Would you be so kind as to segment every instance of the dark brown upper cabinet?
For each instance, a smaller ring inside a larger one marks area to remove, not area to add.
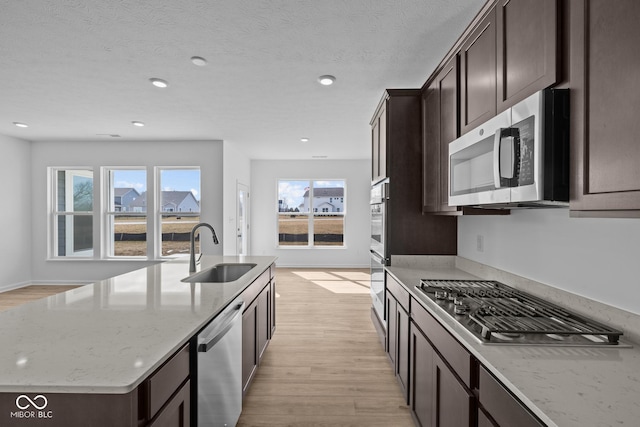
[[[448,144],[459,136],[459,116],[458,112],[459,98],[458,59],[456,55],[438,74],[428,87],[424,88],[422,96],[423,130],[423,212],[430,213],[457,212],[457,208],[448,206],[448,178],[449,173],[448,158]]]
[[[558,7],[557,0],[499,0],[496,6],[496,28],[497,112],[501,112],[534,93],[555,84],[558,80]]]
[[[428,85],[422,90],[423,156],[423,213],[449,215],[473,214],[478,215],[509,215],[509,210],[489,209],[483,209],[455,206],[449,206],[448,202],[449,194],[449,143],[456,139],[460,134],[459,61],[458,56],[454,56],[437,74]]]
[[[463,134],[534,93],[557,83],[559,78],[558,41],[558,0],[498,0],[478,24],[463,41],[460,52],[460,133]]]
[[[372,177],[371,175],[372,182],[376,182],[387,177],[387,169],[386,165],[387,161],[387,122],[386,105],[383,103],[371,123],[372,141]]]
[[[636,53],[640,42],[640,27],[637,22],[640,15],[640,2],[636,0],[618,0],[614,2],[602,0],[569,1],[570,37],[571,126],[571,144],[572,174],[570,207],[572,216],[599,216],[640,217],[640,123],[638,116],[640,101],[640,56]]]
[[[461,102],[460,107],[461,133],[465,133],[481,124],[496,115],[496,40],[495,9],[491,10],[463,43],[460,53],[461,72],[460,76]]]

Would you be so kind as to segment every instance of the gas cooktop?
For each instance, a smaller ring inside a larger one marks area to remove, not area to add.
[[[622,333],[605,325],[576,314],[554,304],[496,281],[474,280],[431,280],[423,279],[417,289],[418,293],[435,303],[438,307],[472,333],[483,344],[498,344],[586,346],[622,346],[619,340]]]

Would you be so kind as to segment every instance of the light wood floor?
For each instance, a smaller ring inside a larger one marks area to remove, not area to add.
[[[318,270],[278,269],[276,273],[276,290],[279,297],[276,302],[276,331],[245,399],[238,427],[281,426],[370,426],[401,427],[415,425],[404,402],[390,364],[370,320],[371,301],[368,287],[368,270]],[[343,276],[356,271],[363,283],[349,282]],[[300,272],[310,278],[309,273],[316,272],[317,280],[308,280],[295,273]]]
[[[76,288],[80,285],[30,285],[24,287],[0,293],[0,311],[26,303],[35,300],[66,291],[72,289]]]
[[[245,399],[238,427],[336,427],[340,426],[401,427],[414,425],[408,409],[404,402],[390,364],[370,320],[370,299],[368,285],[368,270],[348,269],[316,270],[279,268],[276,273],[276,331]],[[34,285],[0,293],[0,310],[75,288],[77,286]]]

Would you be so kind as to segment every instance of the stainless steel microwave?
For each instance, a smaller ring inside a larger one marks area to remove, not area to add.
[[[449,148],[449,206],[472,206],[496,208],[507,208],[549,206],[561,207],[569,205],[569,96],[568,89],[546,89],[527,98],[450,143]]]

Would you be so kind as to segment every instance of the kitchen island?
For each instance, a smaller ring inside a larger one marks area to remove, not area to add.
[[[146,392],[153,387],[144,382],[164,369],[183,368],[188,358],[189,341],[230,303],[263,277],[270,281],[275,257],[248,257],[202,256],[199,271],[220,263],[252,263],[257,265],[237,280],[224,283],[185,283],[180,280],[189,276],[187,259],[180,259],[161,263],[20,306],[0,313],[0,426],[56,425],[109,425],[109,417],[118,411],[129,412],[132,424],[138,425],[152,420],[147,407],[154,406]],[[80,413],[81,405],[93,405],[101,415],[87,421],[73,416],[74,412]],[[64,397],[74,396],[76,408],[73,401]]]
[[[492,377],[500,384],[541,422],[535,425],[566,427],[571,426],[637,426],[640,418],[640,375],[640,350],[634,343],[632,347],[603,346],[585,347],[509,345],[491,345],[483,344],[455,320],[443,314],[436,304],[425,298],[414,288],[423,279],[496,279],[492,277],[484,277],[477,271],[470,272],[459,268],[459,264],[454,262],[412,262],[405,264],[394,259],[394,266],[387,268],[388,274],[404,288],[410,296],[413,312],[415,308],[428,312],[461,346],[475,360],[476,372],[471,374],[471,397],[479,395],[481,407],[483,396],[483,380]],[[485,419],[482,411],[475,407],[478,425],[495,425]],[[428,338],[431,331],[425,331]]]

